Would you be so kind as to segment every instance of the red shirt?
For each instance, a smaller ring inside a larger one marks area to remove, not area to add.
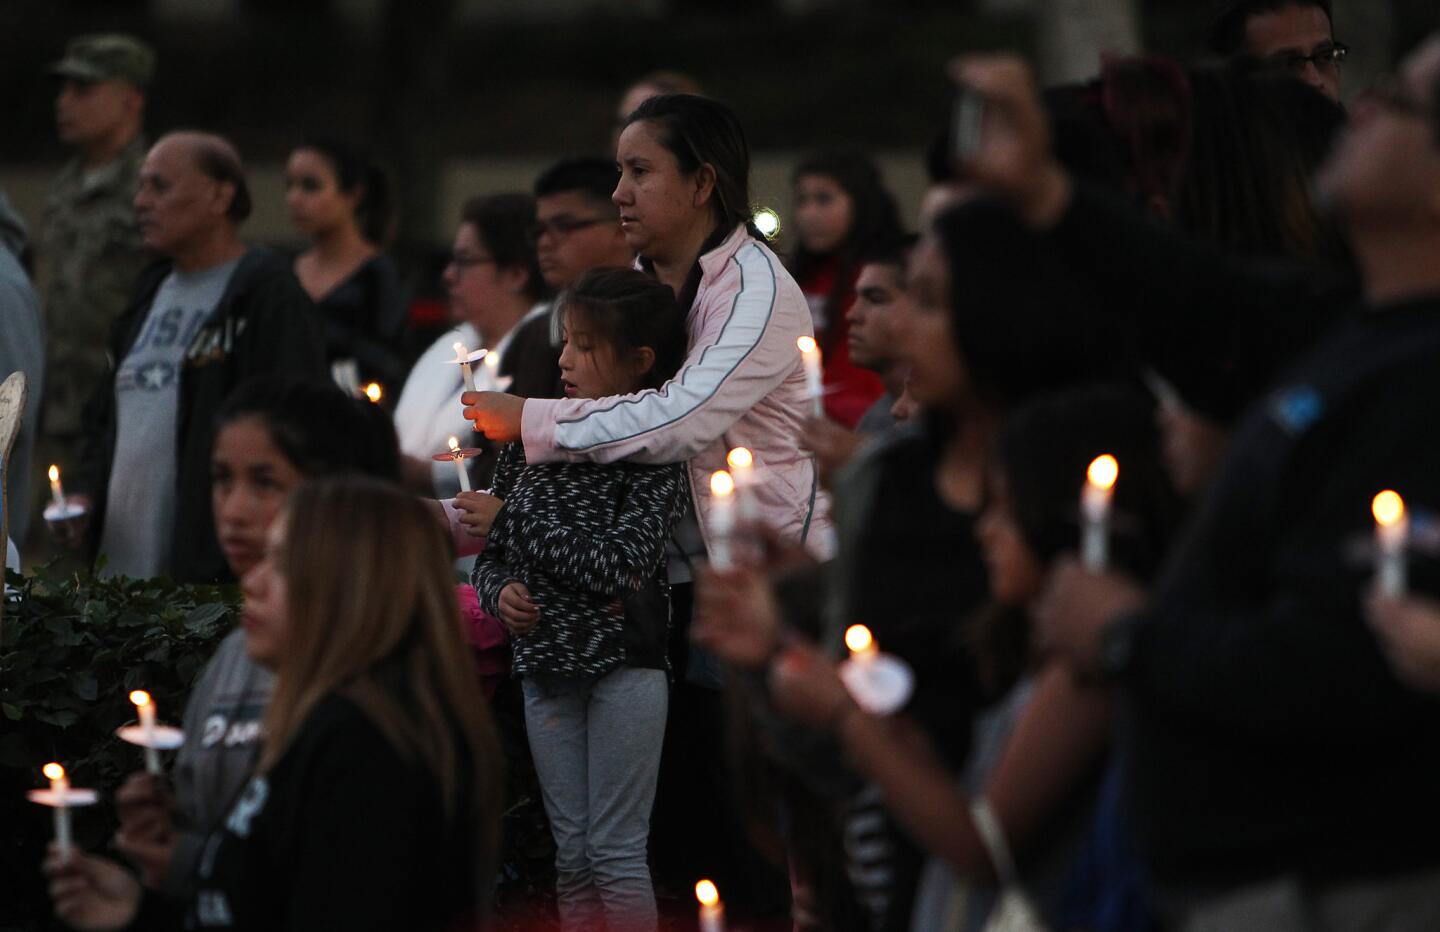
[[[825,413],[832,419],[853,430],[861,417],[884,392],[884,386],[878,374],[856,366],[851,361],[848,343],[848,322],[845,316],[854,300],[854,289],[858,268],[847,272],[841,280],[837,281],[838,262],[830,259],[812,268],[804,277],[797,280],[810,306],[817,340],[822,352]],[[831,295],[840,288],[833,301]],[[827,309],[832,318],[827,320]]]

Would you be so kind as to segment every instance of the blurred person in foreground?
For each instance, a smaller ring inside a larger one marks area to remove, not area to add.
[[[1291,926],[1428,930],[1440,922],[1440,817],[1429,801],[1440,774],[1440,750],[1414,738],[1440,729],[1440,708],[1398,682],[1363,617],[1362,601],[1371,585],[1372,561],[1352,558],[1352,542],[1374,535],[1370,501],[1382,488],[1398,489],[1420,511],[1440,505],[1440,462],[1428,428],[1440,417],[1440,265],[1440,131],[1434,94],[1440,81],[1440,38],[1431,38],[1406,61],[1402,73],[1357,104],[1339,145],[1319,176],[1320,195],[1343,216],[1364,281],[1361,301],[1329,289],[1311,271],[1239,262],[1155,229],[1079,184],[1054,159],[1030,70],[1012,57],[960,59],[952,69],[956,79],[984,97],[995,115],[965,172],[1010,203],[1070,263],[1107,310],[1144,338],[1160,323],[1145,312],[1166,305],[1165,325],[1190,331],[1200,341],[1241,321],[1255,331],[1254,356],[1217,362],[1273,368],[1275,346],[1289,346],[1291,363],[1242,417],[1213,486],[1148,598],[1126,579],[1063,564],[1053,572],[1038,616],[1042,633],[1086,675],[1112,677],[1129,696],[1132,721],[1124,736],[1137,826],[1167,920],[1178,928],[1272,929]],[[1440,592],[1440,578],[1417,564],[1411,584],[1420,593]],[[1128,275],[1114,275],[1115,255],[1127,256]]]

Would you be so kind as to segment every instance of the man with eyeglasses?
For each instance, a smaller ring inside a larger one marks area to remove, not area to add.
[[[1213,52],[1227,58],[1288,72],[1337,102],[1340,98],[1340,69],[1349,49],[1334,39],[1330,0],[1236,0],[1224,7],[1212,26],[1210,45]]]
[[[593,158],[575,158],[560,161],[544,171],[535,182],[536,223],[531,229],[541,271],[548,287],[557,291],[568,290],[586,271],[601,267],[630,267],[634,261],[634,253],[625,240],[611,196],[620,178],[613,159]]]

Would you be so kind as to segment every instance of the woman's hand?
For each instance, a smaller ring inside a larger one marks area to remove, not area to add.
[[[1038,646],[1064,656],[1080,674],[1089,676],[1098,673],[1101,635],[1109,624],[1121,615],[1142,608],[1146,599],[1145,591],[1128,578],[1115,573],[1090,573],[1073,557],[1063,557],[1056,561],[1034,612]]]
[[[756,567],[745,566],[722,571],[707,567],[700,570],[697,578],[695,611],[690,633],[691,639],[732,666],[749,669],[760,669],[775,654],[780,644],[780,616],[778,606],[764,572]]]
[[[518,580],[507,584],[502,590],[498,602],[498,612],[500,619],[512,636],[521,636],[533,630],[539,622],[540,614],[526,585]]]
[[[174,826],[175,800],[164,778],[146,773],[135,773],[128,777],[115,796],[120,825],[115,838],[116,847],[141,871],[145,885],[157,889],[162,886],[170,864],[176,841]]]
[[[497,392],[464,392],[460,398],[465,407],[462,416],[474,422],[474,429],[494,442],[511,442],[521,439],[521,422],[524,404],[524,398]]]
[[[487,492],[459,492],[454,500],[454,505],[461,513],[460,522],[470,537],[483,538],[488,536],[493,525],[494,519],[505,502]]]
[[[142,887],[128,872],[114,863],[73,850],[62,858],[57,844],[51,843],[43,866],[56,916],[74,928],[99,932],[123,929],[132,923],[138,912],[142,894]]]
[[[1397,677],[1411,687],[1431,692],[1440,692],[1440,605],[1428,600],[1412,597],[1389,597],[1374,593],[1365,602],[1366,615]]]
[[[775,707],[784,717],[816,729],[831,731],[838,727],[846,713],[857,707],[840,678],[836,664],[810,646],[791,645],[782,652],[771,666],[769,680],[771,699]]]

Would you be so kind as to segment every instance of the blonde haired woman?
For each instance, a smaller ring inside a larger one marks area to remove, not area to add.
[[[276,689],[266,717],[266,746],[258,769],[223,825],[210,839],[187,920],[190,926],[253,929],[470,929],[483,923],[493,874],[498,816],[498,752],[492,725],[455,618],[449,546],[422,503],[373,480],[348,478],[313,482],[298,489],[285,515],[272,526],[266,555],[242,580],[247,652],[276,672]],[[79,929],[180,927],[183,921],[115,864],[82,854],[62,859],[53,852],[47,864],[57,915]]]

